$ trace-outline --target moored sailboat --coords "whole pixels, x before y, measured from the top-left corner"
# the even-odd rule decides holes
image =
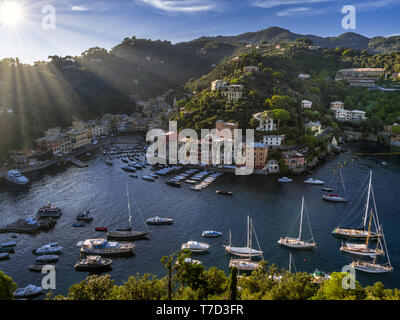
[[[370,239],[376,239],[380,237],[379,231],[375,232],[366,230],[366,228],[370,198],[372,190],[372,171],[370,171],[369,176],[369,180],[367,196],[362,226],[358,228],[354,228],[336,227],[331,233],[336,237],[346,238],[358,240],[364,240],[368,237]]]
[[[339,194],[340,184],[341,182],[343,186],[343,190],[345,193],[345,188],[342,175],[341,172],[341,164],[338,169],[337,178],[337,188],[336,193],[327,193],[322,196],[322,199],[327,201],[336,202],[346,202],[348,201],[346,198],[342,197]],[[336,172],[335,169],[334,172]]]
[[[253,233],[253,230],[255,235],[255,231],[253,226],[252,221],[248,215],[247,220],[247,240],[246,247],[233,247],[231,244],[231,231],[229,234],[229,245],[224,246],[226,251],[229,253],[237,256],[249,258],[253,256],[253,257],[258,256],[262,256],[263,252],[259,247],[259,250],[258,250],[251,248],[251,241]],[[256,237],[257,242],[258,244],[258,241]]]
[[[122,230],[118,230],[112,231],[107,233],[107,239],[119,240],[120,241],[130,241],[139,239],[144,238],[149,234],[149,229],[148,231],[147,226],[145,223],[146,231],[142,231],[132,230],[132,219],[130,207],[130,201],[128,187],[126,183],[127,198],[128,200],[128,213],[129,217],[128,219],[130,227],[128,229]],[[140,214],[140,212],[139,207],[136,205],[138,209]],[[134,201],[136,204],[135,200]]]
[[[303,217],[304,209],[304,196],[302,199],[302,203],[300,217],[299,236],[296,238],[287,237],[281,238],[278,240],[278,244],[281,245],[291,248],[296,249],[312,249],[316,247],[316,244],[313,237],[311,228],[310,224],[309,224],[311,236],[312,237],[311,241],[309,241],[301,240],[302,232]],[[308,221],[308,214],[307,215],[306,213]]]

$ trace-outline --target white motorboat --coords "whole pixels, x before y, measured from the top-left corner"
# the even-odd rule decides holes
[[[218,237],[223,235],[222,232],[215,231],[211,230],[206,230],[208,231],[203,231],[202,236],[205,237]]]
[[[8,171],[5,177],[7,181],[11,182],[18,185],[25,185],[29,183],[29,179],[24,176],[17,170],[11,170],[9,171]]]
[[[83,242],[79,242],[76,246],[81,246],[81,250],[80,250],[82,254],[86,254],[103,256],[110,255],[115,255],[132,254],[133,248],[135,247],[134,243],[126,242],[110,242],[105,239],[88,239]]]
[[[308,184],[319,185],[323,185],[325,182],[324,181],[312,178],[310,178],[304,181],[304,183]]]
[[[206,243],[194,241],[191,240],[186,243],[182,244],[181,249],[182,250],[189,250],[194,253],[197,253],[207,251],[210,247],[210,245]]]
[[[203,263],[199,260],[197,260],[190,258],[186,258],[182,261],[184,262],[182,263],[193,264],[201,265]],[[178,262],[177,260],[175,264],[179,265],[179,261]]]
[[[103,258],[100,256],[94,256],[90,255],[85,258],[78,261],[74,266],[76,270],[81,271],[94,271],[106,269],[109,269],[112,263],[112,260],[108,258]]]
[[[310,224],[309,223],[311,236],[312,237],[311,241],[307,241],[301,240],[302,232],[303,217],[304,209],[304,197],[302,197],[302,203],[300,217],[299,236],[296,238],[287,237],[281,238],[278,240],[278,244],[281,245],[291,248],[296,249],[312,249],[316,247],[316,243],[314,241]],[[307,218],[309,221],[307,211],[306,213]]]
[[[248,215],[247,220],[247,240],[246,247],[233,247],[231,244],[231,232],[229,232],[229,245],[224,246],[226,251],[231,254],[242,257],[249,258],[256,256],[262,256],[264,252],[260,250],[262,249],[257,250],[252,248],[252,245],[253,231],[255,235],[255,231],[252,223],[252,221]],[[259,243],[258,246],[259,247]]]
[[[39,248],[33,251],[34,254],[39,255],[43,255],[60,254],[63,248],[62,246],[57,245],[57,243],[54,244],[52,243],[48,244],[46,244]]]
[[[93,220],[94,216],[91,214],[89,210],[88,211],[84,211],[80,212],[77,216],[77,220],[89,221]]]
[[[61,210],[59,207],[55,206],[51,206],[50,202],[48,205],[43,207],[38,210],[38,217],[41,218],[50,217],[54,217],[56,218],[61,216],[62,215]]]
[[[229,265],[230,268],[235,268],[242,271],[253,271],[259,268],[260,266],[261,265],[257,262],[252,261],[249,259],[231,259]]]
[[[173,219],[168,218],[164,218],[156,216],[157,217],[153,217],[146,220],[146,223],[152,225],[158,225],[171,224],[173,223]]]
[[[43,288],[39,286],[36,286],[32,284],[29,285],[23,288],[19,288],[14,291],[14,297],[17,298],[28,298],[37,296],[43,293]]]
[[[278,181],[279,182],[288,183],[293,181],[294,180],[287,177],[281,177],[283,178],[279,178]]]

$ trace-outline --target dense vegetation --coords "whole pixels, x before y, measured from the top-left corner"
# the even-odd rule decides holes
[[[354,67],[385,67],[389,73],[400,70],[400,52],[387,55],[371,55],[366,52],[342,48],[309,51],[305,41],[298,41],[276,50],[273,46],[267,46],[257,49],[244,50],[238,59],[226,59],[209,73],[196,80],[192,79],[184,86],[187,92],[186,96],[182,94],[178,104],[182,111],[173,118],[178,121],[180,128],[187,127],[198,129],[213,127],[217,119],[238,122],[240,128],[254,128],[258,124],[252,118],[252,114],[271,110],[280,124],[279,133],[287,134],[286,144],[303,144],[304,140],[308,141],[307,146],[312,147],[317,143],[304,129],[303,124],[309,121],[320,121],[324,127],[331,127],[333,133],[338,132],[340,126],[345,127],[350,124],[337,123],[329,109],[330,102],[340,100],[345,102],[345,107],[351,110],[355,109],[367,111],[368,120],[356,127],[365,132],[378,132],[383,130],[383,125],[395,123],[400,115],[400,93],[394,92],[370,91],[366,88],[349,87],[342,82],[333,81],[338,69]],[[211,82],[216,79],[223,80],[231,84],[243,84],[244,89],[242,98],[237,101],[228,101],[221,96],[219,92],[210,90]],[[302,110],[301,102],[304,98],[313,102],[313,110]],[[258,72],[243,73],[244,66],[258,66]],[[301,73],[311,74],[311,78],[305,81],[296,77]],[[289,115],[283,114],[282,110],[288,111]]]
[[[223,271],[213,267],[207,270],[201,264],[193,264],[184,262],[185,258],[191,255],[187,252],[179,252],[176,254],[160,259],[168,274],[162,278],[149,274],[131,276],[122,285],[118,285],[111,279],[110,275],[99,276],[95,275],[88,276],[85,280],[70,287],[68,293],[65,297],[60,295],[52,298],[50,293],[47,299],[66,300],[195,300],[332,300],[400,300],[400,293],[398,289],[385,289],[382,283],[378,282],[371,286],[363,287],[356,281],[355,289],[344,289],[342,283],[345,273],[331,273],[331,278],[319,285],[312,282],[312,276],[304,272],[290,273],[273,265],[268,266],[267,261],[262,261],[262,267],[254,271],[250,275],[238,277],[236,269],[232,269],[228,277]],[[12,293],[16,286],[13,280],[0,271],[0,299],[12,299]]]

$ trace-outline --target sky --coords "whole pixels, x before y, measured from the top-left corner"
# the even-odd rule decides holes
[[[97,46],[109,49],[121,42],[126,37],[168,40],[174,43],[191,40],[203,36],[232,35],[260,30],[273,26],[278,26],[300,34],[312,34],[325,37],[336,36],[349,31],[356,32],[368,37],[400,35],[400,0],[85,0],[0,0],[0,59],[7,57],[18,57],[23,63],[32,63],[38,60],[47,60],[49,55],[79,55],[89,48]],[[344,16],[341,9],[346,5],[352,5],[356,10],[356,29],[343,29],[342,20]],[[18,9],[2,10],[9,7],[14,8],[15,2]]]

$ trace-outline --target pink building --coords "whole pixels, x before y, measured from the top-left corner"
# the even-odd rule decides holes
[[[283,159],[284,159],[286,164],[290,170],[295,171],[297,171],[302,169],[306,166],[307,160],[306,162],[306,157],[302,154],[296,151],[284,151],[286,152],[282,152]]]

